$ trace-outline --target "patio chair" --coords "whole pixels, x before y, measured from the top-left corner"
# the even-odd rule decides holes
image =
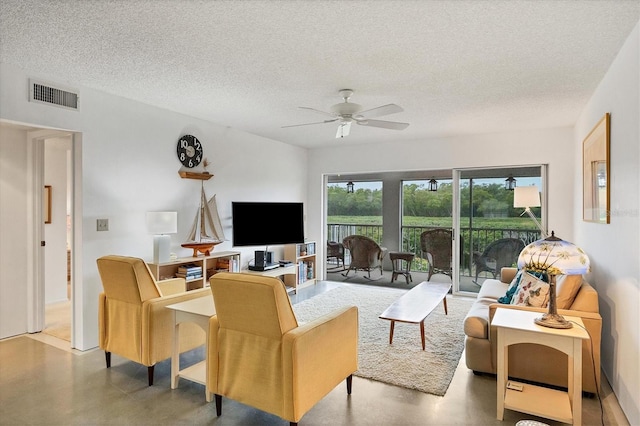
[[[444,274],[452,278],[453,269],[452,266],[453,262],[452,253],[452,229],[431,229],[421,233],[420,238],[422,257],[427,259],[428,263],[428,274],[427,281],[429,281],[432,275],[436,273]]]
[[[475,278],[473,282],[477,285],[478,275],[482,272],[490,272],[494,279],[503,267],[511,267],[517,262],[518,256],[525,246],[525,244],[522,240],[515,238],[504,238],[493,241],[486,247],[482,253],[477,251],[473,253],[473,262],[475,266]]]
[[[351,270],[355,271],[360,270],[367,271],[367,278],[371,280],[370,273],[371,269],[379,269],[382,277],[383,273],[383,259],[387,251],[387,249],[378,245],[375,241],[368,237],[360,235],[351,235],[344,238],[343,243],[344,247],[350,251],[350,255],[351,261],[348,270],[343,274],[346,278]]]

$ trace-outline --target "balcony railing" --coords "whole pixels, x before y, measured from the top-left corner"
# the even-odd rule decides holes
[[[462,250],[463,255],[461,273],[470,277],[473,252],[482,252],[487,245],[493,241],[503,238],[517,238],[528,244],[540,238],[540,231],[535,229],[490,228],[461,228],[463,245]],[[425,230],[438,229],[438,227],[408,226],[401,226],[402,238],[401,247],[388,248],[391,252],[396,250],[414,253],[416,257],[412,265],[412,271],[427,271],[427,260],[422,258],[422,252],[420,244],[420,236]],[[371,238],[382,246],[382,225],[334,224],[327,224],[327,231],[328,241],[334,241],[341,242],[347,235],[363,235]],[[349,252],[345,251],[345,262],[349,265]]]

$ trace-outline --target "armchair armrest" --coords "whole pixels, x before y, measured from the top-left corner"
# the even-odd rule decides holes
[[[294,401],[293,406],[285,407],[285,412],[292,414],[292,418],[298,418],[297,414],[304,413],[329,392],[339,383],[357,370],[358,322],[358,312],[357,307],[353,306],[340,309],[296,328],[286,333],[283,337],[283,366],[285,389],[285,396],[284,401]]]
[[[187,291],[186,282],[185,278],[174,278],[158,281],[156,283],[162,294],[164,296],[175,294],[183,293]]]
[[[209,287],[186,292],[164,296],[148,300],[142,303],[141,327],[143,347],[154,348],[146,354],[147,358],[141,362],[146,365],[152,365],[171,356],[171,345],[166,343],[171,341],[174,327],[173,312],[165,306],[201,297],[212,297]],[[205,336],[203,331],[198,327],[192,324],[186,324],[181,328],[180,339],[180,352],[192,349],[205,343]]]

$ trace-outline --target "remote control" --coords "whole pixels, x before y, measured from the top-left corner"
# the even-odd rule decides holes
[[[523,391],[523,385],[520,383],[508,381],[507,384],[507,388],[513,390],[521,392]]]

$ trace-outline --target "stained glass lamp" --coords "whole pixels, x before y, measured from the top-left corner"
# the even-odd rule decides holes
[[[580,275],[590,271],[590,260],[583,250],[571,243],[556,237],[552,231],[551,236],[536,241],[526,246],[521,252],[518,258],[518,268],[547,274],[549,278],[549,299],[548,312],[535,319],[535,323],[546,327],[566,329],[572,327],[572,323],[568,321],[561,315],[557,313],[556,298],[556,275]]]

